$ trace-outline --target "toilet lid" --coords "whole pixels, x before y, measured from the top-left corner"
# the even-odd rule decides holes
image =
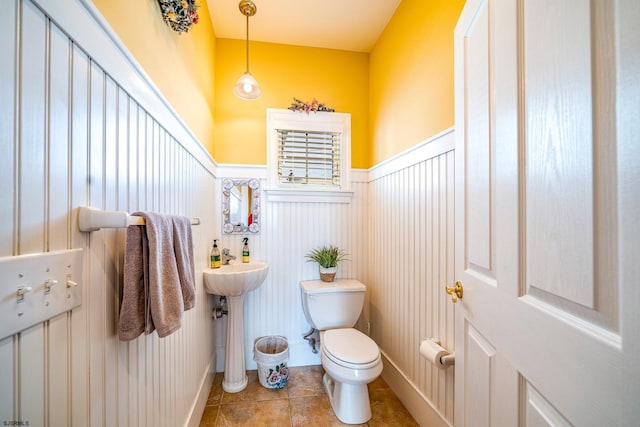
[[[337,363],[352,365],[356,368],[364,369],[380,358],[379,348],[373,340],[356,329],[350,328],[325,330],[322,343],[325,354]]]

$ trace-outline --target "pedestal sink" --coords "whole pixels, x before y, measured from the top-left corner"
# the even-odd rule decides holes
[[[268,270],[268,263],[259,261],[247,263],[236,261],[217,269],[204,269],[204,285],[207,292],[213,294],[227,297],[228,310],[224,379],[222,383],[224,391],[234,393],[243,390],[247,385],[248,381],[245,368],[244,333],[243,305],[244,295],[260,286],[266,277]]]

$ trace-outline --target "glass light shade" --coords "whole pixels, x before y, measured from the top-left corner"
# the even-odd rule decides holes
[[[240,76],[233,90],[235,95],[243,99],[255,99],[259,98],[261,94],[261,90],[255,78],[248,72]]]

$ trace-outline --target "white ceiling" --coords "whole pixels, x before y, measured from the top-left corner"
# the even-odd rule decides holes
[[[395,11],[401,0],[253,0],[257,7],[257,13],[249,19],[249,40],[294,45],[328,48],[369,53]],[[217,38],[246,39],[246,18],[238,9],[239,0],[207,0],[213,26]]]

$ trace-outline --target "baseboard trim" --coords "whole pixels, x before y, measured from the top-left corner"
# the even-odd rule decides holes
[[[214,363],[215,356],[210,360],[202,380],[200,386],[196,399],[193,404],[190,413],[190,415],[185,426],[190,427],[198,427],[202,418],[210,390],[211,390],[215,374]]]
[[[381,376],[418,423],[422,426],[437,427],[453,427],[438,411],[432,404],[411,382],[402,372],[387,356],[382,350],[381,352],[384,368]]]

